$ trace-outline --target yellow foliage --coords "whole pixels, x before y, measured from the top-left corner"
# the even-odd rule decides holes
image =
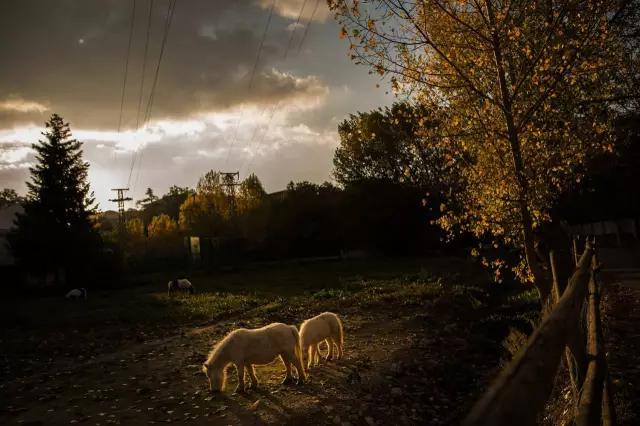
[[[174,220],[165,214],[161,214],[161,215],[153,217],[150,223],[147,228],[148,235],[150,239],[156,238],[175,237],[178,233],[178,226],[175,220]]]
[[[131,238],[144,238],[144,224],[142,220],[138,218],[133,218],[135,219],[128,220],[126,224],[126,229],[127,235]]]
[[[492,236],[499,242],[513,245],[521,249],[522,259],[526,258],[525,248],[531,253],[533,231],[550,220],[550,210],[558,196],[582,178],[580,171],[590,157],[611,149],[610,119],[615,110],[610,104],[589,100],[613,98],[633,88],[624,84],[635,80],[624,77],[634,70],[620,25],[612,25],[610,17],[618,14],[621,3],[616,0],[545,2],[462,2],[455,0],[425,0],[407,9],[400,3],[373,0],[359,3],[345,0],[331,0],[330,4],[345,33],[352,28],[361,30],[360,40],[352,40],[356,59],[381,75],[390,75],[392,88],[410,96],[428,110],[436,112],[443,117],[438,133],[426,127],[424,133],[438,145],[450,166],[458,171],[463,189],[452,195],[458,208],[445,210],[439,224],[448,232],[469,231],[480,237]],[[522,279],[532,279],[532,272],[521,263],[514,268]],[[498,271],[506,266],[502,261],[486,261]]]

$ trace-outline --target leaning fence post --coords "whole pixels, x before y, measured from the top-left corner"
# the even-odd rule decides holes
[[[591,278],[589,282],[588,311],[588,353],[591,359],[588,366],[587,375],[584,382],[576,414],[575,422],[577,426],[590,426],[599,425],[606,415],[612,420],[613,407],[610,401],[607,405],[607,400],[611,401],[610,395],[605,395],[606,383],[606,362],[600,314],[600,286],[596,279],[599,266],[595,252],[592,259]],[[593,244],[595,250],[595,236]]]
[[[565,357],[566,367],[569,372],[574,403],[577,403],[578,388],[577,369],[576,361],[570,348],[566,346],[565,351]],[[555,256],[555,253],[552,249],[549,254],[552,277],[552,287],[554,299],[554,304],[558,303],[564,291],[564,287],[561,292],[559,280],[557,272],[557,264]]]
[[[554,299],[554,304],[558,302],[561,296],[558,277],[557,272],[557,266],[555,257],[555,253],[552,249],[549,254],[550,262],[550,267],[551,269],[553,282],[552,283],[552,287]]]

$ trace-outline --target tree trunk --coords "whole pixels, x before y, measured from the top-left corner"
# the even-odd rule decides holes
[[[533,280],[539,294],[540,300],[543,306],[547,304],[551,291],[551,283],[536,257],[534,241],[533,220],[527,204],[529,186],[524,171],[524,166],[518,133],[514,122],[511,96],[508,89],[499,37],[495,30],[495,20],[491,2],[487,0],[486,5],[490,24],[494,27],[492,31],[492,41],[496,66],[497,75],[508,138],[512,156],[512,162],[519,192],[518,206],[521,218],[522,233],[525,257],[528,266],[533,276]]]

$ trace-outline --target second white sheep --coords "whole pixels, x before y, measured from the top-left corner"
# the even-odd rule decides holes
[[[339,359],[343,357],[344,337],[343,326],[341,320],[336,314],[329,312],[325,312],[303,322],[300,328],[300,336],[302,349],[302,353],[307,355],[307,368],[319,364],[319,346],[325,340],[329,348],[326,358],[327,360],[335,358]],[[334,346],[338,352],[334,351]]]

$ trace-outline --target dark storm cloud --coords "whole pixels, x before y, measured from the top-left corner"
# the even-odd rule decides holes
[[[13,2],[2,2],[0,9],[0,39],[12,41],[0,43],[0,53],[4,63],[0,70],[0,102],[16,97],[35,104],[44,105],[70,119],[75,126],[86,128],[112,128],[117,126],[131,8],[131,2],[117,1],[49,1],[22,0]],[[278,73],[272,69],[284,53],[289,34],[286,28],[288,21],[276,16],[268,40],[263,46],[252,89],[247,88],[264,25],[264,10],[254,1],[202,1],[178,1],[161,69],[153,109],[154,117],[182,117],[201,110],[219,110],[247,103],[259,104],[316,94],[323,89],[323,83],[317,79]],[[125,101],[125,125],[132,126],[136,120],[149,0],[138,0],[137,5],[135,28]],[[168,2],[157,0],[154,4],[149,53],[145,76],[144,108],[155,70]],[[42,121],[47,114],[41,110],[21,111],[0,108],[0,126]]]
[[[122,132],[117,132],[132,0],[17,0],[0,2],[0,174],[0,187],[13,187],[23,194],[29,166],[34,160],[30,145],[38,140],[47,117],[55,111],[71,123],[74,135],[84,143],[84,159],[90,163],[89,179],[102,208],[110,208],[110,187],[126,185],[131,173],[131,196],[139,200],[147,186],[161,194],[171,185],[194,186],[199,176],[209,170],[240,170],[242,176],[255,171],[269,191],[280,190],[291,180],[323,181],[330,178],[333,152],[337,143],[337,124],[350,113],[368,110],[388,103],[393,99],[374,87],[380,81],[349,61],[345,41],[338,38],[340,28],[329,16],[325,0],[321,0],[312,24],[307,27],[315,0],[279,0],[266,37],[251,88],[249,82],[272,0],[178,0],[159,76],[150,126],[135,131],[149,0],[137,0],[136,18],[124,107]],[[158,55],[168,0],[155,0],[145,81],[144,110]],[[297,26],[297,15],[304,3],[306,8]]]

